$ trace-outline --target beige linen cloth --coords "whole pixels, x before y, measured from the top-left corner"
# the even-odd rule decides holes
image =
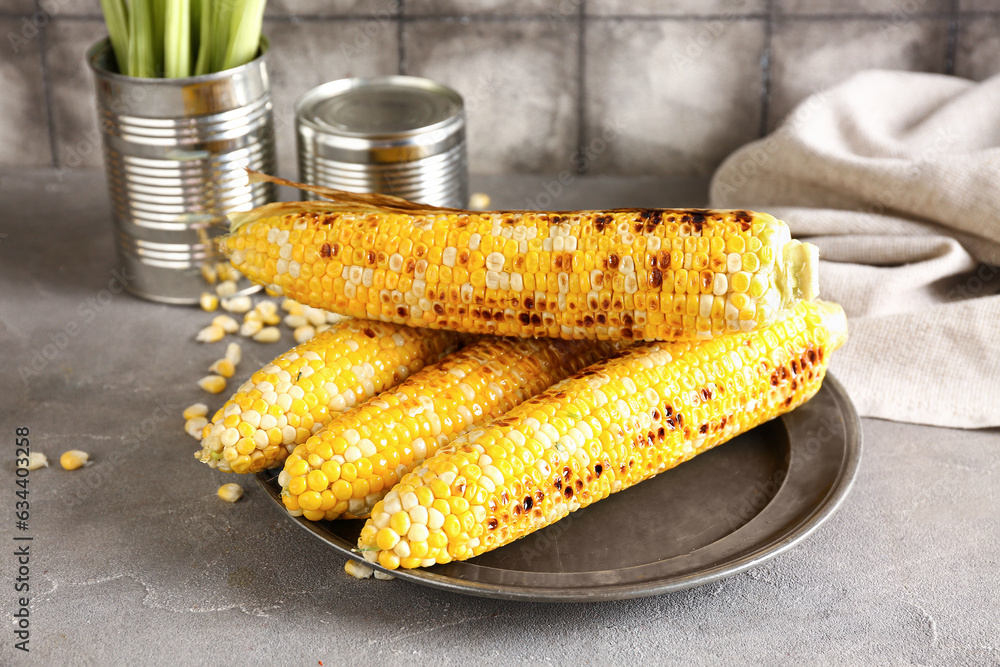
[[[831,371],[843,382],[861,414],[899,421],[965,428],[1000,426],[1000,293],[1000,133],[1000,75],[981,83],[940,75],[868,70],[802,102],[771,135],[741,148],[723,163],[712,179],[711,206],[762,209],[788,222],[794,236],[808,240],[820,247],[820,297],[842,303],[849,317],[850,343],[833,357]]]

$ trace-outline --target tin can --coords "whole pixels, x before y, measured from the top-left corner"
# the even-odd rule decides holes
[[[412,201],[440,206],[465,208],[468,200],[468,181],[464,105],[461,96],[451,88],[427,79],[408,76],[388,76],[376,78],[355,78],[332,81],[312,89],[299,98],[295,104],[299,174],[301,182],[355,192],[374,192],[395,195]]]
[[[268,42],[262,38],[261,55],[250,63],[218,73],[176,79],[127,77],[114,72],[114,55],[106,38],[91,47],[86,55],[96,84],[98,115],[118,254],[123,265],[135,277],[126,287],[136,295],[156,301],[179,304],[194,304],[208,287],[201,275],[201,265],[223,260],[213,240],[228,230],[227,212],[246,210],[275,200],[275,187],[269,183],[248,184],[244,167],[273,174],[275,167],[274,139],[270,85],[264,58]],[[247,284],[242,293],[260,289]]]

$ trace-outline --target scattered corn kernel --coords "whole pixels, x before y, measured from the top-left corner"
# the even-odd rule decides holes
[[[293,329],[308,325],[308,321],[304,315],[287,315],[284,319],[285,325]]]
[[[220,326],[226,333],[233,334],[237,333],[240,325],[237,321],[228,315],[218,315],[212,320],[212,324]]]
[[[310,339],[316,335],[316,330],[313,326],[307,325],[296,327],[293,333],[293,337],[296,343],[302,343]]]
[[[225,378],[219,375],[208,375],[198,381],[198,385],[205,391],[209,393],[216,394],[220,393],[226,389],[227,384]]]
[[[233,267],[230,263],[225,261],[217,263],[216,270],[220,280],[236,282],[238,281],[241,275],[238,270]]]
[[[242,349],[238,343],[232,342],[227,347],[225,354],[225,358],[235,367],[241,362],[242,356]]]
[[[321,309],[310,307],[305,307],[304,312],[304,316],[309,324],[315,327],[327,322],[327,312]]]
[[[263,343],[273,343],[280,340],[281,334],[280,330],[276,327],[266,327],[257,332],[253,337],[253,340]]]
[[[284,298],[281,304],[281,309],[290,314],[302,314],[304,307],[300,303],[288,298]]]
[[[218,497],[227,502],[234,503],[238,501],[243,496],[243,489],[239,484],[233,483],[227,483],[220,486],[217,492]]]
[[[185,422],[185,432],[200,441],[202,438],[204,428],[208,422],[207,418],[204,415],[203,416],[190,418]]]
[[[268,301],[262,301],[255,307],[255,311],[266,325],[273,326],[279,324],[281,319],[277,311],[277,306],[274,302]]]
[[[473,210],[485,210],[490,206],[491,200],[490,196],[487,193],[477,192],[471,195],[469,201],[469,208]]]
[[[38,469],[42,467],[48,467],[48,461],[46,455],[40,452],[30,452],[27,457],[27,460],[22,463],[19,459],[19,467],[23,467],[30,471]]]
[[[211,285],[217,284],[218,276],[217,271],[213,265],[209,264],[203,264],[200,268],[201,275],[205,282]]]
[[[235,368],[232,362],[225,358],[216,361],[210,366],[208,370],[213,373],[220,375],[226,378],[231,378],[235,372]]]
[[[345,572],[351,576],[360,579],[370,578],[374,572],[373,568],[354,560],[348,560],[345,566]]]
[[[239,334],[244,337],[253,337],[259,333],[263,327],[262,321],[254,319],[246,321],[240,326]]]
[[[207,416],[208,408],[204,403],[194,403],[183,410],[183,417],[186,421],[194,418]]]
[[[204,311],[209,312],[215,311],[219,305],[219,300],[217,296],[210,293],[206,292],[201,295],[199,302],[200,306]]]
[[[213,324],[204,328],[197,333],[195,340],[199,342],[210,343],[218,342],[220,340],[225,336],[225,331],[220,325]]]
[[[375,579],[384,580],[392,580],[396,578],[392,575],[388,574],[378,570],[374,570],[374,575]]]
[[[80,450],[69,450],[62,454],[60,458],[60,465],[66,470],[74,470],[86,466],[90,464],[89,458],[89,454]]]
[[[235,281],[231,280],[225,280],[216,285],[216,293],[220,298],[231,297],[237,292],[237,285]]]
[[[250,296],[242,295],[222,299],[221,304],[222,308],[228,312],[241,314],[250,311],[254,305]]]
[[[350,318],[349,317],[335,313],[326,311],[326,319],[328,324],[337,324],[346,320]]]

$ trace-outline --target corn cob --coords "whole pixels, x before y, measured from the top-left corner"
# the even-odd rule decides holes
[[[361,318],[425,327],[510,336],[605,339],[688,340],[762,328],[799,299],[812,299],[817,292],[815,247],[791,239],[787,225],[766,214],[737,211],[628,209],[555,213],[524,211],[480,212],[426,207],[383,195],[345,193],[319,189],[339,202],[296,202],[267,205],[249,212],[231,214],[232,232],[221,242],[233,265],[252,280],[302,303]]]
[[[831,352],[846,340],[846,319],[837,304],[804,301],[783,319],[760,331],[701,342],[654,343],[636,346],[592,366],[518,406],[501,418],[456,439],[405,477],[374,508],[361,533],[358,547],[367,559],[393,570],[466,559],[509,543],[598,500],[670,468],[808,400],[819,389]]]
[[[484,338],[414,375],[394,389],[334,417],[328,426],[294,449],[279,477],[283,501],[289,512],[311,520],[367,517],[375,503],[404,475],[463,430],[499,416],[562,379],[614,351],[618,345],[605,342]]]
[[[291,450],[330,421],[331,415],[364,401],[440,358],[458,340],[454,334],[411,329],[397,325],[348,320],[283,354],[251,376],[215,415],[203,431],[202,448],[194,456],[214,468],[237,473],[255,472],[281,464]]]

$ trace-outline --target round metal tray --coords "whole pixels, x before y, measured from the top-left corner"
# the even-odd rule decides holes
[[[798,544],[830,516],[849,492],[860,462],[861,433],[859,417],[843,388],[829,373],[820,391],[812,400],[785,416],[762,425],[661,475],[585,508],[525,538],[474,559],[421,569],[393,571],[395,577],[454,592],[493,598],[556,602],[613,600],[654,595],[704,584],[747,570]],[[279,501],[278,469],[257,474],[258,483],[268,492],[280,512],[346,557],[358,558],[352,551],[364,522],[359,520],[313,522],[289,516]]]

